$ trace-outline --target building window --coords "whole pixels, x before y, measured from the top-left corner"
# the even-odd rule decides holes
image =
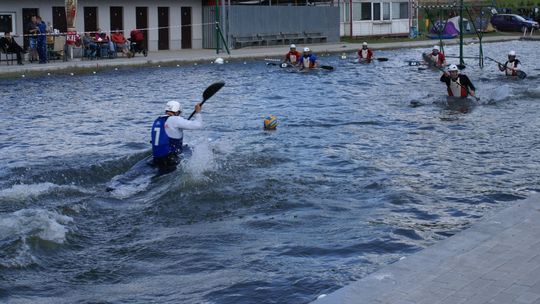
[[[373,20],[381,20],[381,4],[379,3],[373,3]]]
[[[361,3],[361,20],[371,20],[371,3]]]
[[[399,14],[400,19],[408,19],[409,17],[409,4],[406,2],[401,2],[400,5],[400,16]]]
[[[359,2],[353,2],[353,19],[354,21],[358,21],[362,20],[362,10],[361,3]]]
[[[393,2],[392,5],[392,19],[407,19],[409,18],[408,9],[408,3],[406,2]]]
[[[383,20],[390,20],[390,3],[386,2],[387,3],[383,3]]]
[[[341,22],[349,22],[349,18],[350,14],[349,11],[350,7],[350,3],[348,2],[344,2],[342,6]]]
[[[15,29],[15,13],[10,13],[0,12],[0,33],[3,34],[4,32],[8,32],[12,33],[16,32]]]

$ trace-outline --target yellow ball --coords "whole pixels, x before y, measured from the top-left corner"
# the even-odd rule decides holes
[[[268,115],[270,116],[265,117],[264,122],[264,129],[267,130],[275,130],[278,124],[277,117],[273,115]]]

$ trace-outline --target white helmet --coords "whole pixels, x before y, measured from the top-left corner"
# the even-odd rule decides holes
[[[290,47],[291,49],[296,48],[296,45],[295,44],[291,44]]]
[[[457,65],[453,64],[452,64],[448,67],[448,71],[458,71],[458,69]]]
[[[512,52],[511,50],[508,54],[508,56],[516,56],[516,52],[512,50]]]
[[[433,51],[434,50],[440,51],[440,49],[438,45],[434,45],[433,47]]]
[[[167,102],[165,109],[166,112],[170,111],[171,112],[178,112],[182,110],[181,106],[179,102],[174,100],[170,100],[172,101]]]
[[[368,45],[367,42],[362,42],[364,43],[361,45],[366,46]]]
[[[304,50],[304,52],[309,52],[310,50],[310,48],[309,47],[305,47]]]

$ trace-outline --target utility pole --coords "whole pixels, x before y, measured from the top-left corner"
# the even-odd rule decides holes
[[[463,12],[464,4],[463,0],[461,0],[460,3],[460,15],[459,19],[460,35],[460,65],[464,66],[463,53]]]

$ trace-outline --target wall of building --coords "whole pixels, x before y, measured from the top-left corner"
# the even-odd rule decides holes
[[[352,0],[352,12],[351,9],[351,0],[340,0],[340,36],[366,36],[395,35],[408,34],[411,26],[413,9],[409,0]],[[369,10],[365,9],[365,5],[369,5]],[[352,27],[351,24],[351,16],[352,18]],[[377,10],[374,6],[377,5]],[[365,13],[369,14],[366,17]]]
[[[340,38],[339,35],[339,8],[336,6],[254,6],[233,5],[226,7],[228,17],[223,30],[225,37],[228,37],[229,47],[234,48],[235,37],[257,36],[273,36],[280,37],[284,34],[289,34],[293,33],[298,34],[298,37],[307,37],[306,33],[319,33],[326,38],[326,42],[338,42]],[[203,44],[206,48],[211,48],[215,47],[215,26],[207,26],[206,36],[206,40]],[[206,6],[205,8],[208,23],[214,21],[214,7]]]
[[[97,19],[98,27],[105,31],[110,31],[110,6],[116,6],[123,7],[123,23],[125,32],[128,36],[130,30],[135,28],[136,23],[135,14],[136,7],[148,7],[148,22],[149,30],[148,34],[149,44],[149,50],[157,50],[158,36],[158,7],[169,7],[169,22],[170,26],[169,37],[169,49],[178,51],[181,47],[181,7],[192,7],[192,48],[202,48],[202,8],[201,1],[195,0],[156,0],[152,1],[140,0],[79,0],[76,23],[76,27],[79,32],[84,31],[84,7],[97,7]],[[45,22],[52,21],[52,7],[66,5],[64,0],[37,1],[25,0],[2,0],[0,3],[0,13],[13,13],[15,18],[15,28],[14,32],[19,35],[22,35],[24,30],[22,14],[22,8],[39,8],[39,14]],[[22,38],[18,37],[17,40],[22,46]]]

